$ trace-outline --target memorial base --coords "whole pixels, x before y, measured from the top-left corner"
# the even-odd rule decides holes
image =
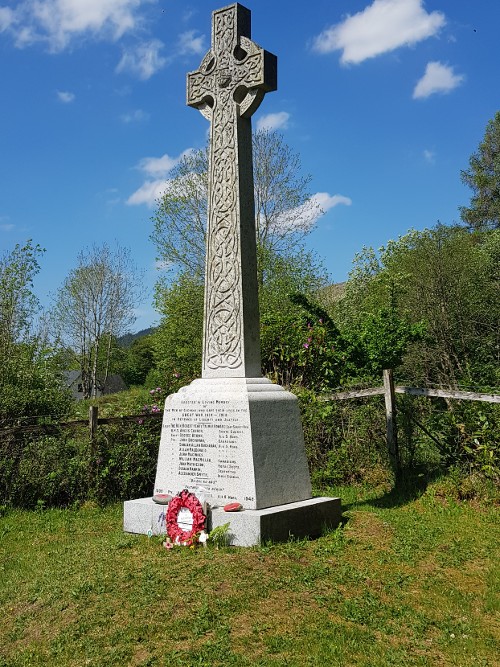
[[[228,523],[228,545],[247,547],[272,542],[284,542],[291,538],[318,537],[325,530],[335,528],[341,522],[341,503],[340,498],[319,497],[258,510],[249,509],[234,513],[224,512],[222,508],[214,508],[209,511],[208,530]],[[156,535],[165,534],[165,521],[166,507],[154,503],[151,498],[145,498],[124,502],[124,531],[132,533]]]

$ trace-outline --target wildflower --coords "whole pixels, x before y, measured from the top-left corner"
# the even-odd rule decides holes
[[[304,343],[303,346],[304,348],[308,349],[309,347],[309,343]]]
[[[176,372],[177,373],[173,373],[173,377],[178,378],[180,377],[180,374]]]
[[[312,341],[312,337],[309,337],[307,340],[308,343],[311,343]]]
[[[322,326],[323,322],[323,319],[321,318],[320,317],[319,322]]]
[[[150,395],[154,395],[155,394],[155,390],[153,389],[149,391]]]
[[[144,421],[143,419],[138,419],[138,424],[141,425],[145,422]]]
[[[155,393],[161,393],[162,389],[159,387],[157,387],[155,391],[157,392]]]

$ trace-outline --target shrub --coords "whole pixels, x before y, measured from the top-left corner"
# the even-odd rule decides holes
[[[376,397],[367,401],[324,401],[313,392],[301,389],[296,391],[300,403],[305,443],[313,484],[318,487],[357,482],[368,482],[381,479],[387,480],[391,474],[386,450],[384,414],[380,399]]]
[[[91,442],[87,429],[80,428],[76,431],[62,427],[52,427],[50,435],[14,434],[0,438],[0,504],[29,508],[39,506],[66,506],[90,500],[103,504],[116,500],[122,500],[151,495],[153,487],[161,424],[155,420],[145,420],[143,424],[130,423],[99,426],[95,439]]]

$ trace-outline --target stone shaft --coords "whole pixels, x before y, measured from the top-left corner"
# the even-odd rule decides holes
[[[200,111],[211,123],[205,300],[202,376],[206,378],[236,377],[261,377],[257,272],[252,151],[251,115],[258,107],[265,93],[276,89],[276,57],[265,51],[250,40],[250,11],[238,3],[212,12],[212,47],[203,59],[199,69],[187,75],[187,103]]]

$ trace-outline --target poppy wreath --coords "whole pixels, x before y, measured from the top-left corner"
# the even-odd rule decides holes
[[[167,511],[166,518],[166,525],[167,533],[174,544],[185,544],[192,545],[196,540],[197,534],[201,532],[205,526],[206,517],[203,512],[203,508],[200,502],[196,496],[185,489],[170,501]],[[178,523],[178,514],[182,508],[188,509],[191,513],[193,517],[193,523],[191,529],[187,531],[182,530]]]

